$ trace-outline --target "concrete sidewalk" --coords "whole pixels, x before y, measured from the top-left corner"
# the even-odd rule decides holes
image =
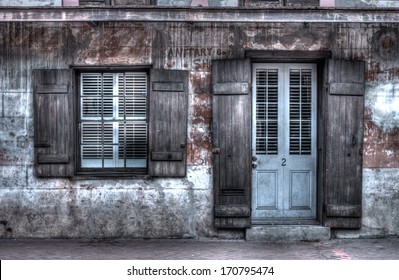
[[[223,260],[236,259],[299,260],[336,260],[343,259],[366,260],[399,260],[399,237],[378,239],[332,239],[327,241],[315,242],[271,243],[260,242],[213,240],[130,240],[126,239],[100,240],[84,240],[50,239],[10,240],[4,239],[0,240],[0,260],[28,260],[33,259],[50,260],[95,260],[99,259],[112,260],[126,260],[130,259],[139,260],[176,260],[180,259],[189,260],[205,260],[214,259]]]

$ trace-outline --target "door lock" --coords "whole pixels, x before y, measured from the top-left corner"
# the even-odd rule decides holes
[[[252,159],[253,162],[257,161],[257,157],[255,156],[253,156]]]

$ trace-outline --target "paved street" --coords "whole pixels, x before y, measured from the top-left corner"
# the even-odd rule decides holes
[[[216,259],[220,260],[255,259],[284,260],[337,260],[341,259],[378,260],[384,259],[399,260],[399,238],[393,237],[380,239],[332,239],[328,241],[318,242],[272,243],[257,242],[212,240],[129,240],[125,239],[107,240],[60,240],[56,239],[28,240],[0,240],[0,259],[4,260],[15,259],[37,259],[46,260],[50,259],[77,260],[103,259],[108,260],[125,260],[129,259],[144,260],[176,260],[180,259],[189,260],[203,260]]]

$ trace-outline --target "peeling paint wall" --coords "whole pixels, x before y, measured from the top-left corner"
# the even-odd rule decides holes
[[[245,50],[282,50],[331,51],[335,58],[366,60],[366,92],[364,166],[364,227],[380,229],[387,234],[399,234],[399,202],[397,195],[399,188],[396,178],[399,174],[398,86],[399,74],[397,24],[267,23],[263,24],[203,23],[60,23],[14,23],[0,23],[0,237],[101,237],[170,238],[215,237],[242,238],[242,232],[225,232],[216,230],[213,226],[212,148],[211,129],[212,113],[211,90],[211,61],[215,59],[243,58]],[[151,65],[156,68],[183,69],[190,71],[188,138],[188,176],[183,179],[151,179],[90,180],[38,179],[33,175],[33,124],[32,69],[57,68],[67,68],[71,65]]]
[[[399,5],[398,1],[392,0],[335,0],[335,6],[338,7],[359,7],[363,8],[368,7],[399,7]]]
[[[364,184],[363,185],[363,227],[366,229],[376,230],[380,236],[389,235],[398,235],[399,227],[399,212],[398,214],[399,201],[398,169],[394,168],[374,168],[372,169],[365,169],[363,175]]]
[[[123,237],[130,238],[191,238],[201,235],[212,236],[210,214],[210,208],[203,205],[208,201],[212,202],[212,195],[209,185],[209,177],[208,170],[198,168],[190,171],[186,180],[156,180],[152,181],[136,180],[131,182],[124,180],[87,181],[39,180],[34,178],[31,168],[22,166],[12,167],[6,167],[2,166],[0,199],[2,212],[0,220],[7,221],[10,237],[69,238],[78,238],[82,237],[97,238]]]
[[[0,6],[62,6],[62,0],[0,0]]]
[[[384,84],[379,84],[374,86],[370,86],[367,90],[366,95],[366,106],[371,109],[371,118],[375,125],[384,133],[389,133],[394,132],[399,129],[399,82],[391,82]]]

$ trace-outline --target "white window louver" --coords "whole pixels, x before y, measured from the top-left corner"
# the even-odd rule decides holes
[[[278,64],[276,65],[270,65],[270,68],[257,68],[255,72],[256,77],[255,105],[255,117],[256,129],[255,134],[256,154],[261,155],[278,155],[281,148],[288,149],[289,155],[311,155],[313,143],[312,141],[313,109],[312,101],[314,92],[314,73],[312,68],[304,67],[296,67]]]
[[[261,69],[256,71],[256,154],[267,154],[269,155],[278,153],[278,79],[278,69]]]
[[[146,168],[147,159],[147,74],[143,72],[128,72],[126,73],[81,73],[81,94],[80,111],[81,117],[80,128],[81,150],[81,167],[86,168]]]
[[[289,99],[290,109],[289,124],[289,153],[293,155],[311,155],[312,139],[311,135],[312,129],[312,74],[311,69],[290,69],[289,80],[290,80],[289,91],[290,96]]]

